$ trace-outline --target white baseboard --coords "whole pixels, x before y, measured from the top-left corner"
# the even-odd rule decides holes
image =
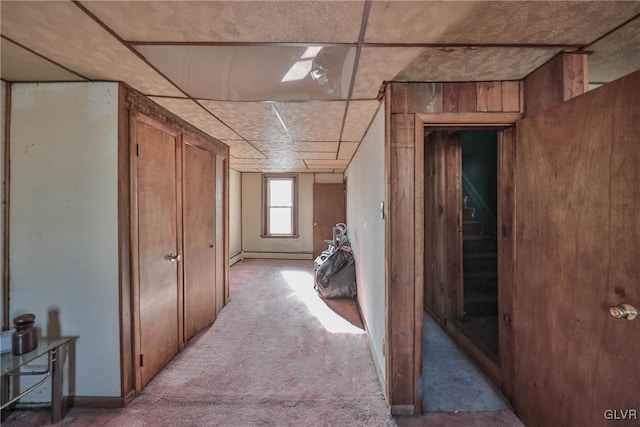
[[[229,258],[229,266],[232,266],[243,259],[243,254],[244,253],[240,252],[233,256]]]

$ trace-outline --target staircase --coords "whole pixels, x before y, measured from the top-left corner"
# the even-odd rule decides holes
[[[465,196],[463,207],[463,254],[464,306],[465,317],[474,317],[497,316],[498,311],[497,272],[497,242],[495,237],[491,235],[486,224],[476,219],[475,210],[467,206],[467,199]]]

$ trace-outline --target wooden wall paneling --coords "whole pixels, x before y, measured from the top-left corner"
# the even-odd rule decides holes
[[[215,320],[216,316],[216,217],[216,173],[215,154],[192,145],[185,141],[184,148],[184,220],[183,224],[184,242],[183,258],[184,280],[185,339],[188,340]]]
[[[413,364],[414,321],[414,271],[415,230],[414,211],[414,173],[415,119],[414,115],[393,114],[391,118],[390,164],[391,174],[388,225],[390,232],[390,243],[393,250],[387,252],[387,256],[394,255],[390,261],[391,279],[389,288],[390,298],[390,318],[392,335],[391,352],[390,356],[392,368],[391,385],[391,407],[397,413],[414,413],[414,368]]]
[[[414,255],[414,314],[414,354],[413,358],[414,372],[414,413],[422,413],[422,386],[423,332],[424,270],[424,251],[425,247],[424,230],[425,226],[424,209],[425,188],[424,183],[425,162],[424,153],[425,149],[424,124],[418,117],[414,116],[415,143],[414,166],[415,174],[414,183],[414,214],[415,232]]]
[[[424,296],[423,301],[425,308],[428,308],[430,313],[436,317],[441,317],[441,313],[436,310],[436,292],[437,274],[436,270],[437,250],[437,216],[434,214],[438,211],[437,186],[435,181],[437,177],[437,160],[438,145],[436,139],[439,138],[436,132],[430,132],[425,142],[424,154],[424,181],[424,206],[423,210],[424,232],[424,274],[423,290]]]
[[[134,388],[136,394],[140,393],[142,386],[142,376],[140,364],[141,347],[140,328],[140,292],[139,269],[139,241],[138,228],[139,224],[138,193],[137,155],[138,137],[138,126],[137,113],[132,111],[128,113],[129,119],[129,127],[128,131],[129,137],[129,153],[130,163],[129,167],[130,185],[130,204],[131,208],[129,218],[130,230],[131,274],[131,297],[132,317],[131,328],[133,352],[133,370]],[[121,327],[126,328],[127,324],[122,324]]]
[[[524,92],[525,114],[529,116],[545,110],[588,91],[588,55],[583,53],[561,53],[553,58],[524,79]]]
[[[118,251],[119,269],[118,273],[119,281],[120,320],[121,372],[121,395],[124,399],[125,406],[135,396],[134,363],[134,355],[132,337],[133,320],[132,315],[132,303],[131,262],[132,261],[130,231],[131,207],[131,177],[129,127],[129,116],[124,107],[125,99],[124,87],[120,84],[118,90],[118,207]]]
[[[443,83],[426,83],[416,82],[416,83],[407,83],[407,113],[438,113],[443,111]]]
[[[522,118],[522,114],[518,113],[481,113],[443,113],[437,114],[423,113],[417,114],[421,119],[425,123],[431,128],[443,127],[453,129],[461,129],[469,127],[473,128],[484,127],[502,127],[506,124],[513,123]]]
[[[511,127],[500,132],[498,144],[498,231],[498,240],[499,316],[498,320],[499,334],[499,362],[501,374],[502,390],[507,398],[513,399],[514,394],[513,383],[515,375],[514,366],[514,336],[515,314],[514,309],[515,287],[514,279],[515,269],[515,238],[514,234],[515,210],[515,180],[514,176],[515,164],[515,127]]]
[[[488,82],[480,82],[476,83],[477,96],[476,103],[476,111],[481,112],[503,112],[502,97],[502,82],[498,81],[494,82],[490,81]]]
[[[462,274],[462,183],[461,175],[462,167],[461,137],[458,132],[443,140],[445,157],[443,165],[444,180],[445,186],[442,197],[444,204],[444,222],[441,229],[445,236],[445,244],[443,248],[446,273],[443,283],[445,287],[445,316],[451,319],[461,317],[464,313],[463,307]]]
[[[454,83],[443,83],[443,94],[444,98],[443,103],[443,112],[477,112],[477,88],[475,82],[456,82]]]
[[[183,237],[184,237],[183,229],[184,221],[184,196],[183,192],[184,186],[184,165],[184,142],[182,133],[177,133],[175,144],[175,157],[176,179],[175,183],[176,195],[176,253],[182,255],[184,251]],[[181,258],[177,263],[177,290],[178,312],[177,316],[178,324],[178,340],[179,352],[183,349],[186,343],[184,322],[185,318],[184,310],[185,306],[184,299],[185,292],[184,287],[184,263]],[[171,129],[172,134],[176,131]]]
[[[3,292],[3,308],[2,331],[9,330],[11,326],[10,317],[9,297],[10,287],[10,264],[9,260],[10,246],[9,234],[10,226],[10,181],[11,173],[10,138],[11,120],[12,84],[7,82],[5,88],[5,114],[0,120],[4,120],[4,146],[2,147],[4,155],[3,162],[3,197],[2,204],[4,222],[3,223]]]
[[[501,81],[502,103],[502,112],[521,112],[520,92],[521,92],[521,81]]]
[[[521,419],[529,426],[567,425],[602,426],[606,410],[638,409],[638,391],[632,385],[640,383],[640,332],[638,320],[613,319],[608,309],[623,302],[638,306],[640,302],[640,219],[640,193],[637,188],[640,175],[640,146],[637,141],[639,119],[640,72],[636,72],[595,90],[517,123],[516,164],[516,278],[517,294],[515,310],[515,406]],[[616,422],[621,425],[638,425],[636,419]]]
[[[383,344],[384,348],[385,364],[385,377],[384,392],[388,403],[392,402],[392,383],[391,379],[393,368],[391,355],[393,326],[391,320],[392,307],[391,288],[391,254],[393,249],[391,239],[390,203],[392,183],[391,180],[394,171],[391,170],[391,139],[392,131],[391,127],[392,109],[392,97],[391,84],[387,84],[385,88],[385,149],[384,153],[385,193],[385,198],[384,217],[386,222],[385,227],[385,293],[384,297],[385,301],[385,339]]]
[[[183,120],[130,87],[125,85],[126,91],[126,105],[128,109],[153,118],[168,127],[176,130],[181,133],[190,140],[192,144],[213,152],[217,155],[221,155],[224,157],[229,157],[229,147],[225,144],[200,130],[194,126]]]
[[[406,114],[408,111],[408,83],[404,82],[392,82],[390,85],[393,96],[387,99],[390,104],[392,114]]]

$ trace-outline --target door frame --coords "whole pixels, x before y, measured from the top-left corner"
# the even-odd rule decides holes
[[[481,113],[418,113],[414,114],[413,133],[414,156],[413,161],[414,179],[413,194],[409,194],[413,199],[414,208],[413,225],[414,233],[413,328],[413,413],[422,413],[422,386],[424,269],[424,187],[425,183],[424,170],[424,146],[425,128],[441,130],[503,129],[498,138],[498,211],[499,247],[498,259],[499,267],[499,320],[500,359],[501,363],[500,369],[491,370],[489,364],[480,365],[500,385],[503,392],[508,398],[512,398],[513,373],[513,272],[514,268],[513,249],[514,237],[512,232],[513,227],[515,207],[513,203],[513,163],[515,131],[504,132],[507,128],[515,129],[515,122],[523,117],[521,113],[498,113],[485,112]],[[385,284],[386,306],[390,307],[391,282],[392,272],[387,268]],[[391,321],[387,317],[386,346],[391,342]],[[390,247],[391,237],[387,226],[386,247]],[[386,158],[391,159],[391,147],[388,143]],[[387,379],[393,374],[387,361]],[[390,393],[390,384],[387,380],[387,397]],[[449,330],[453,326],[448,324],[444,330]]]

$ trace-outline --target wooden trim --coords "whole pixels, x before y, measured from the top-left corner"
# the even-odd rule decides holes
[[[502,384],[502,389],[507,398],[513,400],[515,396],[514,383],[515,373],[514,366],[515,344],[515,252],[515,165],[516,159],[515,140],[516,130],[514,126],[500,132],[498,143],[498,248],[498,268],[499,292],[498,296],[499,310],[498,316],[499,338],[499,354]]]
[[[141,371],[139,363],[141,351],[140,322],[140,314],[139,310],[140,304],[139,294],[140,290],[139,275],[139,247],[138,231],[139,227],[138,218],[139,209],[138,202],[138,193],[137,156],[136,154],[138,113],[133,111],[129,113],[129,134],[130,182],[130,235],[131,269],[132,273],[131,278],[132,331],[133,341],[133,359],[134,387],[136,394],[139,394],[142,388],[142,380]]]
[[[384,157],[385,205],[384,209],[385,227],[385,267],[385,293],[384,297],[385,305],[385,337],[383,345],[384,346],[385,368],[385,378],[384,391],[387,402],[391,404],[392,394],[391,386],[392,380],[391,378],[394,366],[391,356],[393,326],[391,322],[392,309],[390,296],[391,290],[391,271],[392,247],[391,243],[390,214],[389,206],[391,187],[391,181],[394,171],[391,170],[391,132],[392,96],[391,85],[387,85],[385,89],[385,140]]]
[[[124,407],[128,403],[126,397],[112,397],[90,396],[65,396],[63,399],[63,406],[68,408],[72,407],[87,408],[102,408],[111,409]]]
[[[229,146],[205,133],[194,126],[179,118],[175,115],[125,84],[126,92],[126,109],[152,117],[158,122],[171,127],[169,128],[182,134],[195,144],[201,145],[218,155],[228,158],[229,154]]]
[[[12,84],[7,82],[5,88],[5,115],[0,119],[4,121],[5,126],[4,131],[4,142],[3,151],[4,155],[3,174],[3,249],[3,309],[2,330],[9,330],[10,326],[9,314],[10,308],[9,303],[10,281],[10,266],[9,262],[10,240],[10,175],[11,166],[10,143]]]
[[[175,147],[176,191],[176,244],[177,254],[183,254],[184,242],[183,222],[184,191],[183,193],[184,171],[184,139],[182,133],[178,133],[176,138]],[[177,312],[178,334],[178,352],[184,349],[186,341],[185,324],[185,308],[184,303],[185,299],[184,295],[185,291],[184,282],[184,262],[180,260],[177,264]]]
[[[424,277],[424,262],[416,262],[424,259],[424,193],[424,164],[425,134],[421,119],[415,116],[415,156],[414,160],[415,180],[414,188],[415,232],[414,257],[416,261],[414,265],[414,336],[414,355],[413,359],[414,369],[414,405],[416,413],[422,413],[422,397],[423,323]]]
[[[131,265],[131,235],[130,231],[131,209],[130,181],[131,177],[129,134],[129,118],[124,108],[124,87],[119,84],[118,93],[118,235],[118,254],[119,264],[118,268],[119,284],[120,347],[121,351],[120,359],[121,367],[121,396],[125,397],[134,391],[133,364],[132,317],[132,295],[131,278],[132,274]]]
[[[453,125],[460,125],[456,127],[464,127],[481,125],[484,126],[503,126],[512,124],[521,119],[523,114],[519,113],[490,112],[482,112],[478,113],[418,113],[417,115],[422,121],[424,126],[435,127],[442,125],[448,126]]]
[[[261,238],[285,238],[283,239],[299,238],[299,174],[274,174],[266,173],[262,175],[261,198]],[[267,208],[268,196],[267,187],[269,179],[293,179],[293,195],[292,218],[292,235],[276,235],[268,233],[268,215]]]
[[[230,163],[229,158],[225,158],[223,162],[224,167],[223,176],[224,181],[223,186],[224,191],[223,198],[223,231],[224,235],[223,240],[223,263],[224,267],[223,276],[223,306],[227,304],[229,300],[229,275],[230,261],[229,254],[230,246],[229,238],[230,234],[229,229],[229,193],[230,173],[229,169]]]
[[[390,411],[391,415],[396,416],[409,416],[418,413],[414,405],[390,405]]]

